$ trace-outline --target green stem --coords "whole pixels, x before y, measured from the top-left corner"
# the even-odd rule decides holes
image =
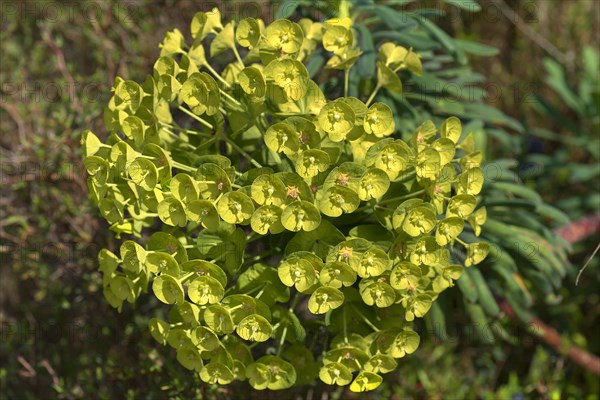
[[[239,305],[233,307],[227,310],[231,313],[231,312],[241,308],[243,307],[243,304],[239,304]]]
[[[219,195],[212,203],[216,206],[223,195],[225,193],[220,193]]]
[[[207,63],[206,63],[202,65],[207,68],[214,76],[228,88],[232,87],[231,86],[230,84],[221,77],[219,73],[218,73]]]
[[[400,183],[405,182],[416,177],[416,170],[412,169],[410,172],[404,173],[398,177],[395,181],[396,183]]]
[[[344,342],[346,343],[350,342],[348,341],[347,328],[347,322],[346,311],[346,307],[343,307],[343,326]]]
[[[348,0],[342,0],[339,2],[338,11],[338,18],[342,19],[343,18],[349,18],[350,16],[350,1]]]
[[[266,288],[266,284],[256,295],[256,296],[253,297],[256,299],[258,299],[263,295]]]
[[[248,259],[244,262],[244,265],[257,262],[257,261],[261,261],[260,260],[270,256],[273,252],[270,250],[260,255],[258,255],[252,258]]]
[[[355,311],[357,312],[364,322],[376,332],[378,332],[381,330],[375,326],[371,321],[354,306],[352,306]]]
[[[217,257],[210,261],[214,263],[220,260],[226,256],[233,251],[229,250],[224,252]]]
[[[195,149],[194,146],[193,146],[184,140],[172,131],[169,129],[165,127],[163,127],[163,131],[168,133],[169,134],[177,141],[182,145],[187,147],[191,149]]]
[[[283,348],[284,343],[287,335],[287,330],[288,328],[286,324],[283,329],[282,336],[280,340],[279,345],[276,356],[279,357]]]
[[[366,106],[369,107],[369,106],[374,99],[376,95],[380,89],[381,87],[381,85],[377,84],[375,88],[368,99],[366,103]]]
[[[180,110],[187,114],[196,120],[203,125],[212,130],[213,129],[214,129],[213,125],[206,121],[201,118],[193,113],[182,106],[178,106],[179,110]]]
[[[268,283],[265,283],[263,284],[253,288],[246,292],[243,294],[250,295],[258,291],[260,291],[264,290],[267,284]],[[228,289],[227,289],[226,293],[235,287],[233,287],[233,286]]]
[[[220,89],[219,88],[220,93],[234,104],[238,106],[241,106],[241,103],[237,100],[229,95],[229,94],[224,91]]]
[[[134,218],[134,219],[138,220],[148,218],[154,218],[158,217],[158,213],[149,213],[142,211],[140,213],[134,216],[132,215]]]
[[[293,312],[300,298],[299,293],[296,293],[288,310],[289,312]]]
[[[376,206],[382,205],[394,202],[396,201],[409,199],[420,195],[424,193],[426,189],[421,189],[421,190],[407,194],[408,195],[393,198],[387,199],[376,204]]]
[[[236,58],[242,67],[243,69],[245,66],[243,60],[241,58],[236,46],[234,45],[232,48],[232,49],[234,53]]]
[[[457,237],[454,239],[465,247],[465,248],[468,247],[468,244],[462,240],[458,237]]]
[[[195,172],[196,170],[196,168],[191,167],[187,165],[180,163],[176,161],[172,160],[172,166],[178,169],[190,172]]]
[[[262,165],[259,163],[251,156],[232,140],[226,136],[222,135],[222,138],[229,144],[237,151],[241,154],[253,165],[258,168],[262,168]]]
[[[180,278],[179,279],[180,282],[182,283],[186,281],[188,279],[196,274],[196,272],[194,271],[192,271]]]
[[[174,130],[188,134],[196,135],[201,136],[207,137],[211,137],[213,136],[209,133],[201,132],[196,130],[183,128],[181,127],[169,124],[161,123],[161,124],[165,130],[172,134],[176,134],[174,132],[170,131],[170,129],[174,129]]]
[[[349,85],[349,68],[348,68],[344,70],[344,97],[348,97]]]

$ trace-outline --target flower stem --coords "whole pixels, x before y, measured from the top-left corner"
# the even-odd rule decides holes
[[[203,125],[212,130],[213,129],[214,129],[213,125],[196,115],[192,112],[188,110],[182,106],[178,106],[179,110],[180,110],[187,114],[199,122]]]
[[[347,328],[346,309],[346,308],[347,307],[343,307],[343,326],[344,342],[346,343],[350,342],[348,341]]]
[[[282,334],[277,352],[277,357],[280,357],[281,352],[283,348],[283,347],[287,334],[288,327],[286,326],[284,326]]]
[[[226,92],[220,89],[219,88],[220,93],[234,104],[237,106],[240,106],[241,104],[241,103]]]
[[[258,168],[262,168],[262,165],[259,163],[236,143],[232,140],[226,136],[222,135],[222,138],[244,157],[253,165]]]
[[[234,53],[236,58],[242,67],[243,69],[245,66],[243,60],[241,58],[236,46],[234,45],[232,48],[232,49]]]
[[[353,308],[366,324],[370,327],[376,332],[378,332],[381,330],[375,326],[368,318],[354,306],[352,306]]]
[[[213,69],[207,61],[205,64],[203,64],[214,76],[228,88],[232,87],[231,86],[231,85],[220,76],[220,74]]]
[[[380,90],[381,86],[382,85],[377,84],[375,88],[368,99],[366,103],[367,108],[368,107],[374,99],[379,90]]]
[[[176,161],[172,160],[172,166],[178,169],[190,172],[195,172],[196,170],[196,169],[187,165],[180,163]]]
[[[348,97],[349,85],[349,68],[348,68],[344,70],[344,97]]]
[[[422,194],[425,192],[425,189],[421,189],[421,190],[407,194],[408,195],[393,198],[387,199],[376,204],[376,206],[382,205],[394,202],[400,200],[404,200],[412,198]]]

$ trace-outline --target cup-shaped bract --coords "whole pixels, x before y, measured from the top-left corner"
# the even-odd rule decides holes
[[[394,289],[401,290],[413,290],[419,286],[419,282],[422,276],[422,269],[418,266],[409,262],[400,262],[392,268],[389,280],[390,280],[390,284]]]
[[[173,197],[168,197],[159,203],[157,209],[159,218],[166,224],[172,226],[177,226],[184,227],[187,223],[186,207],[184,205],[181,201]]]
[[[402,94],[403,88],[402,83],[400,79],[396,73],[382,62],[378,61],[377,64],[377,82],[380,87],[384,87],[393,93]]]
[[[367,305],[371,306],[375,305],[378,307],[383,308],[391,306],[396,301],[396,295],[394,289],[388,284],[379,280],[363,280],[361,282],[360,293],[363,300]]]
[[[221,218],[226,222],[232,224],[247,224],[250,220],[255,209],[251,198],[239,191],[224,193],[217,205],[217,209]]]
[[[285,103],[289,101],[296,101],[302,99],[308,91],[308,72],[303,64],[298,61],[289,59],[283,59],[281,60],[273,60],[264,68],[264,74],[267,82],[272,84],[271,91],[267,93],[272,99],[278,103]]]
[[[203,381],[210,384],[216,384],[225,385],[231,383],[235,378],[230,368],[226,365],[221,363],[215,362],[211,362],[203,367],[200,371],[199,375],[202,380]]]
[[[194,15],[191,22],[190,29],[191,34],[194,39],[200,41],[206,37],[207,35],[223,28],[221,21],[221,14],[218,8],[214,8],[209,12],[199,12]]]
[[[260,358],[246,368],[246,374],[252,387],[258,390],[268,389],[279,390],[291,387],[296,382],[296,370],[291,364],[276,356],[271,356],[267,355]]]
[[[206,162],[199,166],[194,175],[196,181],[198,185],[199,195],[201,199],[209,200],[213,201],[217,199],[223,194],[231,190],[231,182],[227,174],[219,165],[210,162]]]
[[[473,229],[476,236],[480,236],[482,225],[486,222],[487,216],[487,211],[485,207],[483,207],[478,209],[469,216],[467,220]]]
[[[319,127],[328,134],[329,138],[334,142],[339,142],[345,139],[347,134],[353,129],[355,121],[355,115],[353,110],[348,104],[341,100],[328,102],[321,110],[318,116]]]
[[[379,138],[387,136],[393,133],[395,126],[392,110],[384,103],[374,103],[368,110],[364,118],[364,128],[367,133],[372,134]]]
[[[240,86],[245,93],[253,98],[261,99],[265,96],[267,88],[265,78],[262,73],[258,68],[254,67],[245,67],[238,75],[238,82]]]
[[[348,264],[337,261],[326,263],[319,274],[319,280],[322,285],[329,286],[339,289],[343,286],[352,286],[357,279],[357,274]]]
[[[321,286],[314,291],[309,298],[308,305],[309,310],[314,314],[323,314],[339,307],[344,303],[344,295],[340,290],[329,286]]]
[[[476,243],[471,243],[467,244],[467,257],[465,261],[465,266],[469,267],[469,266],[478,264],[484,260],[487,256],[489,252],[489,244],[484,242],[480,242]]]
[[[457,216],[464,219],[468,218],[475,209],[477,204],[477,200],[473,195],[469,194],[460,194],[453,197],[449,202],[446,215],[449,216]]]
[[[390,355],[378,353],[371,358],[365,363],[364,368],[367,372],[380,373],[387,373],[392,371],[396,369],[398,364]]]
[[[360,277],[365,278],[379,276],[391,267],[391,262],[387,254],[383,249],[376,247],[371,247],[362,254],[358,267],[357,272]]]
[[[337,55],[340,55],[346,52],[353,44],[353,39],[354,41],[352,30],[343,26],[326,23],[324,27],[324,31],[322,39],[324,48],[329,51]]]
[[[295,232],[302,230],[307,231],[311,231],[318,228],[321,222],[321,216],[319,210],[310,202],[302,200],[297,200],[288,205],[283,209],[281,217],[281,223],[287,230]]]
[[[230,314],[228,310],[224,307],[218,304],[214,304],[207,307],[204,312],[203,317],[205,322],[210,329],[219,334],[231,334],[234,330],[234,325]]]
[[[202,305],[218,303],[224,296],[224,288],[218,280],[209,276],[198,276],[189,283],[188,290],[188,296],[195,304]]]
[[[390,180],[394,180],[400,176],[404,172],[409,170],[412,164],[412,152],[404,142],[400,141],[395,141],[387,144],[377,152],[369,151],[367,154],[368,159],[373,161],[372,165],[386,172]]]
[[[173,277],[169,275],[160,275],[154,279],[152,287],[154,293],[157,298],[162,302],[168,304],[174,304],[183,302],[184,298],[184,293],[183,288],[181,284],[178,280]]]
[[[185,210],[187,219],[193,222],[201,224],[205,228],[213,230],[218,228],[219,224],[219,215],[217,210],[213,203],[207,200],[192,200],[186,205]]]
[[[441,246],[445,246],[449,243],[453,243],[454,241],[463,230],[464,226],[464,219],[457,217],[449,217],[439,221],[437,226],[436,235],[436,239],[437,243]]]
[[[317,273],[310,261],[303,258],[291,258],[282,262],[277,269],[279,277],[286,286],[295,286],[297,290],[303,293],[311,292],[309,291],[318,281]]]
[[[265,143],[270,150],[277,153],[282,152],[289,156],[294,154],[297,152],[300,145],[298,137],[291,125],[284,123],[277,123],[270,126],[266,132],[264,139]]]
[[[329,385],[335,385],[344,386],[349,384],[352,380],[352,373],[347,367],[342,364],[338,362],[333,362],[323,365],[319,372],[319,378],[325,383]]]
[[[263,235],[268,233],[275,234],[282,232],[285,229],[281,222],[281,215],[282,211],[280,207],[273,205],[263,205],[255,210],[251,218],[251,227],[253,231]]]
[[[377,388],[382,383],[383,379],[380,375],[372,372],[362,371],[354,380],[350,386],[350,390],[354,392],[361,392],[373,390]]]
[[[259,23],[256,19],[252,18],[245,18],[239,22],[236,30],[235,37],[238,43],[243,47],[252,49],[257,45],[260,40],[261,34],[261,29]]]
[[[245,340],[257,342],[263,342],[270,339],[273,328],[267,319],[257,314],[253,314],[248,316],[241,320],[237,326],[236,331],[241,338]]]
[[[307,179],[314,177],[320,173],[326,171],[330,164],[330,158],[327,152],[317,149],[310,149],[301,152],[296,160],[296,172],[302,177]]]
[[[274,22],[267,27],[265,31],[265,36],[266,40],[270,46],[286,54],[295,54],[300,50],[304,37],[301,27],[297,24],[288,20],[282,19]]]
[[[193,178],[189,175],[185,173],[179,173],[173,177],[170,183],[170,187],[172,195],[178,200],[187,205],[191,202],[198,199],[198,189],[197,184]]]
[[[360,200],[356,192],[349,188],[341,185],[334,185],[317,193],[317,203],[321,212],[330,217],[337,217],[345,213],[351,213],[356,210],[360,202]]]
[[[251,194],[254,201],[260,205],[265,205],[269,206],[272,205],[279,206],[284,203],[286,195],[286,188],[282,180],[278,177],[272,174],[263,174],[254,180],[251,186]]]
[[[467,170],[460,174],[458,177],[457,194],[477,195],[480,193],[483,186],[484,180],[484,175],[482,169],[478,167],[474,167]]]

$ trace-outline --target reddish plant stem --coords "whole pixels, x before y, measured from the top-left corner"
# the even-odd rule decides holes
[[[538,329],[537,335],[548,345],[560,354],[567,356],[573,362],[579,365],[597,376],[600,376],[600,358],[575,345],[570,343],[563,338],[560,333],[533,315],[530,322]],[[600,230],[600,214],[592,214],[594,215],[585,216],[562,227],[555,229],[555,233],[560,236],[568,242],[572,244],[576,243],[599,232]],[[508,317],[514,321],[518,322],[519,320],[509,303],[504,299],[500,299],[499,306]]]
[[[532,316],[531,322],[538,330],[537,335],[547,344],[559,353],[567,356],[570,360],[586,369],[588,371],[600,377],[600,358],[573,344],[571,344],[564,340],[560,333],[537,318]],[[511,307],[506,300],[502,299],[499,305],[506,315],[514,321],[518,321],[518,318]]]

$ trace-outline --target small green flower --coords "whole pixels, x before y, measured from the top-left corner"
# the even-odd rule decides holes
[[[289,59],[283,59],[281,60],[273,60],[265,67],[264,72],[267,81],[274,85],[273,89],[279,89],[286,96],[282,98],[280,93],[276,90],[268,95],[272,97],[279,103],[299,100],[303,98],[307,92],[308,88],[308,72],[303,64],[298,61]]]
[[[314,291],[310,297],[308,303],[308,307],[311,313],[316,314],[323,314],[342,305],[344,301],[344,296],[342,292],[336,288],[325,286],[321,286]]]
[[[286,54],[295,54],[300,50],[304,36],[301,27],[295,23],[285,19],[283,20],[278,20],[269,25],[266,29],[265,34],[266,39],[270,46]]]
[[[258,43],[260,39],[261,33],[261,29],[259,24],[257,20],[253,18],[245,18],[239,22],[238,26],[236,30],[235,37],[237,41],[241,46],[246,47],[251,49],[255,47]]]
[[[345,139],[347,134],[351,131],[354,126],[355,116],[354,112],[351,107],[341,100],[337,100],[332,102],[328,102],[321,110],[318,117],[319,127],[328,134],[330,139],[335,142],[339,142]]]
[[[487,219],[487,211],[485,207],[481,207],[470,215],[467,220],[472,227],[476,236],[479,236],[481,232],[481,228],[485,223]]]
[[[323,47],[328,51],[332,52],[337,55],[340,55],[346,52],[353,44],[353,35],[351,30],[343,26],[333,25],[326,23],[322,41],[323,41]]]
[[[335,385],[344,386],[348,384],[352,381],[352,373],[347,367],[342,364],[338,362],[333,362],[325,365],[320,369],[319,374],[319,378],[325,383],[329,385]]]
[[[257,342],[263,342],[269,339],[273,330],[273,328],[267,319],[257,314],[246,316],[238,325],[236,331],[241,338],[245,340]]]
[[[374,103],[367,112],[364,118],[364,128],[367,133],[371,133],[380,138],[387,136],[393,133],[395,126],[392,111],[385,103]]]
[[[482,242],[472,243],[467,244],[467,257],[464,265],[468,267],[472,265],[476,265],[480,263],[486,258],[489,253],[490,248],[488,243]]]
[[[243,91],[249,95],[257,98],[261,98],[265,96],[266,92],[266,84],[265,79],[261,72],[258,68],[254,67],[245,67],[238,75],[238,81]]]

